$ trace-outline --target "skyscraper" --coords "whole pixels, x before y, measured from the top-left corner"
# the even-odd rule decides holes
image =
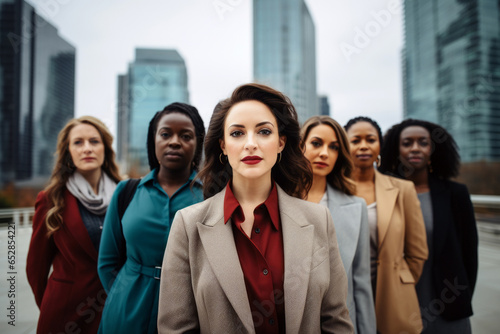
[[[330,116],[330,107],[328,99],[328,96],[324,95],[320,95],[319,97],[318,95],[319,111],[320,111],[319,114],[320,115]]]
[[[500,160],[500,1],[486,0],[463,1],[451,0],[425,0],[413,1],[405,0],[405,47],[403,51],[403,64],[404,114],[405,118],[418,118],[441,124],[453,135],[460,149],[462,161],[469,162],[484,160]]]
[[[132,167],[141,173],[146,173],[149,169],[146,146],[146,139],[149,122],[156,112],[161,110],[167,105],[174,102],[180,102],[189,103],[188,83],[186,66],[184,60],[176,50],[169,50],[136,48],[135,61],[129,64],[128,74],[118,76],[118,118],[117,122],[118,128],[118,156],[123,167],[127,170]]]
[[[53,154],[56,148],[57,135],[67,121],[74,116],[75,72],[75,48],[59,36],[57,29],[37,14],[33,7],[21,0],[0,0],[0,7],[0,177],[1,184],[12,181],[30,180],[34,178],[49,178],[53,165]]]
[[[303,0],[253,0],[253,61],[254,81],[266,84],[282,92],[290,98],[297,110],[300,122],[304,122],[308,117],[319,114],[316,85],[315,26],[307,6]]]

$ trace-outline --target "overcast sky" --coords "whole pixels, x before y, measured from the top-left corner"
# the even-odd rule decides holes
[[[191,103],[198,108],[207,126],[214,106],[219,100],[227,97],[237,85],[252,81],[252,1],[248,0],[85,0],[29,0],[38,13],[59,29],[59,34],[76,48],[76,116],[93,115],[102,119],[115,134],[116,127],[117,75],[126,73],[128,64],[134,60],[135,47],[166,48],[177,49],[186,62]],[[319,94],[328,95],[332,116],[343,125],[352,117],[363,115],[376,119],[384,130],[402,119],[401,59],[403,10],[400,0],[306,0],[315,24],[316,33],[317,84]]]

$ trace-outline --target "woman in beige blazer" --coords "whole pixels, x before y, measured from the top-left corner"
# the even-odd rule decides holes
[[[423,330],[415,285],[422,272],[424,263],[428,255],[425,227],[418,198],[414,186],[411,182],[383,175],[374,169],[374,162],[380,159],[380,144],[382,137],[380,128],[376,122],[366,117],[357,117],[349,121],[345,126],[351,147],[351,154],[355,166],[353,178],[356,183],[357,195],[365,199],[368,206],[368,219],[370,227],[371,269],[372,285],[375,302],[377,329],[380,333],[419,333]]]
[[[351,333],[353,329],[346,304],[347,282],[339,252],[333,222],[327,208],[297,198],[310,187],[311,176],[308,164],[299,147],[299,127],[295,110],[288,98],[272,88],[257,84],[247,84],[237,88],[230,98],[221,102],[214,111],[205,141],[205,166],[199,174],[203,182],[205,201],[179,211],[176,215],[167,245],[162,269],[158,321],[159,333]]]

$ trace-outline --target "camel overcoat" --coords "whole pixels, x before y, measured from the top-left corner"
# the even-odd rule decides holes
[[[375,301],[377,329],[382,334],[403,333],[420,333],[423,327],[415,285],[421,275],[428,252],[426,237],[426,232],[420,205],[414,185],[411,181],[403,180],[385,175],[375,171],[375,186],[377,210],[378,245],[377,278]]]

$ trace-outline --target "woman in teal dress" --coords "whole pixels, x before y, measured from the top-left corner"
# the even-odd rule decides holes
[[[124,189],[126,181],[119,183],[112,199],[105,219],[98,260],[98,271],[100,279],[108,295],[103,312],[99,333],[157,333],[157,319],[161,264],[174,215],[178,210],[203,200],[201,184],[193,182],[200,163],[205,130],[203,122],[196,108],[182,103],[173,103],[156,113],[149,125],[147,142],[148,158],[151,171],[139,183],[135,193],[120,222],[118,206],[120,192]]]

